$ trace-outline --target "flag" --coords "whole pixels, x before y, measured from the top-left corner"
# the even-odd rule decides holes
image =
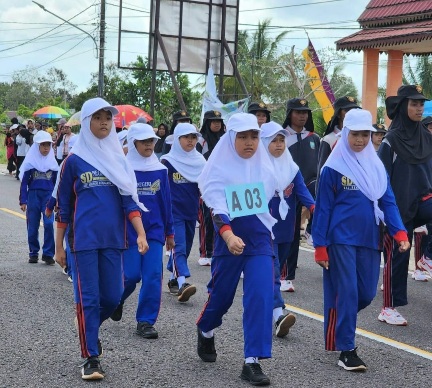
[[[334,113],[333,105],[335,98],[332,89],[324,73],[323,67],[321,63],[310,39],[309,39],[307,48],[303,50],[302,54],[306,62],[304,70],[306,76],[309,80],[309,83],[314,95],[322,110],[324,119],[327,124],[330,121]]]
[[[221,116],[226,122],[232,114],[242,112],[247,112],[248,102],[249,104],[249,98],[244,99],[223,104],[217,96],[216,86],[214,74],[213,70],[210,66],[206,79],[206,88],[204,92],[203,97],[201,120],[201,124],[202,124],[205,111],[213,110],[221,112]]]

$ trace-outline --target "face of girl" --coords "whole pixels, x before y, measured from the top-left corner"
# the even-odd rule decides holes
[[[197,135],[195,134],[190,134],[182,136],[179,137],[179,141],[181,146],[184,151],[188,152],[192,151],[195,147],[197,142]]]
[[[210,129],[211,131],[216,133],[219,132],[222,126],[222,124],[220,120],[211,120],[210,123]]]
[[[350,131],[348,135],[348,143],[352,151],[357,152],[361,152],[367,145],[370,140],[371,136],[371,132],[366,130],[362,131]]]
[[[258,147],[259,143],[259,135],[258,131],[254,130],[247,130],[249,131],[239,132],[236,134],[235,145],[235,149],[237,153],[240,157],[244,159],[248,159],[252,157],[255,153]]]
[[[379,147],[381,144],[385,134],[381,132],[377,132],[377,133],[372,132],[372,141],[373,145]]]
[[[39,144],[39,150],[42,155],[43,156],[47,156],[49,154],[51,147],[51,142],[44,142]]]
[[[307,121],[308,117],[308,111],[304,110],[296,110],[294,108],[291,112],[291,128],[298,132],[300,132],[304,127]]]
[[[134,143],[138,153],[142,156],[145,157],[150,157],[154,150],[155,144],[154,139],[150,138],[152,139],[139,140],[135,140],[135,142]]]
[[[266,123],[267,119],[266,113],[263,111],[256,111],[255,115],[257,118],[258,124],[260,128],[262,124]]]
[[[90,129],[92,133],[96,138],[101,139],[108,137],[112,128],[112,112],[101,109],[93,114],[91,118],[90,125]]]
[[[165,134],[165,128],[164,126],[160,126],[158,129],[158,136],[164,136]]]
[[[424,110],[424,100],[416,100],[408,99],[408,104],[407,113],[409,118],[413,121],[421,121]]]
[[[268,147],[270,153],[273,157],[277,158],[281,156],[285,150],[286,147],[285,142],[285,136],[281,134],[278,134],[270,143]]]

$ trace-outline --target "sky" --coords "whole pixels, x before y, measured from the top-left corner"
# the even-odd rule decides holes
[[[86,91],[91,79],[91,74],[99,71],[94,40],[98,43],[99,0],[37,0],[50,12],[76,25],[79,29],[67,24],[55,16],[43,10],[29,0],[0,0],[2,12],[0,14],[0,82],[11,82],[13,73],[24,70],[30,66],[43,73],[51,67],[55,67],[64,71],[67,76],[77,87],[76,92]],[[357,20],[370,0],[240,0],[239,29],[253,32],[258,22],[267,18],[271,19],[271,25],[281,27],[274,29],[276,35],[284,31],[289,31],[281,45],[281,49],[289,51],[294,44],[297,54],[307,46],[307,33],[317,50],[329,47],[335,48],[335,41],[359,30]],[[106,0],[106,40],[105,63],[113,61],[117,63],[118,49],[119,14],[119,0]],[[123,0],[123,8],[122,28],[145,31],[148,24],[151,0]],[[148,51],[147,41],[140,34],[123,34],[121,56],[121,60],[123,64],[133,60],[139,55],[146,56]],[[362,53],[348,53],[344,73],[351,76],[361,95],[362,69]],[[380,85],[385,82],[384,72],[380,70]],[[191,76],[192,85],[198,81],[199,76]],[[385,66],[385,55],[381,55],[380,62]]]

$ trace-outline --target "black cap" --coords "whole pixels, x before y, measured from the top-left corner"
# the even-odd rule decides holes
[[[324,136],[325,136],[333,132],[335,127],[339,121],[339,114],[341,110],[361,109],[357,102],[355,98],[351,96],[344,96],[339,98],[333,103],[334,113],[332,117],[327,126]]]
[[[385,125],[377,123],[375,124],[373,124],[373,126],[376,130],[375,134],[376,133],[387,133],[387,129],[386,129]]]
[[[421,121],[424,126],[427,126],[432,123],[432,116],[428,116],[426,117]]]
[[[308,111],[308,119],[305,125],[306,130],[313,132],[314,130],[314,125],[312,117],[312,112],[310,108],[306,99],[302,98],[294,98],[287,101],[286,118],[282,126],[284,128],[291,125],[291,117],[290,115],[292,110],[304,111]]]
[[[222,117],[221,112],[212,110],[211,110],[204,112],[203,122],[205,122],[207,120],[223,120]]]
[[[173,122],[175,122],[182,119],[190,119],[188,120],[192,121],[191,118],[187,112],[183,110],[182,110],[175,112],[172,116]]]
[[[253,114],[258,111],[262,111],[268,114],[272,113],[269,111],[267,106],[265,103],[261,102],[252,102],[248,107],[248,113],[252,113]]]
[[[396,96],[391,96],[387,97],[385,101],[387,114],[390,119],[394,118],[398,109],[402,102],[407,99],[420,100],[425,100],[430,101],[422,94],[423,90],[422,86],[418,85],[403,85],[399,87]]]

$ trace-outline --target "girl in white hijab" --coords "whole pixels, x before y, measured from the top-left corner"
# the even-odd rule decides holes
[[[294,314],[283,314],[285,303],[280,291],[294,292],[292,281],[295,277],[295,272],[297,260],[288,261],[289,257],[296,259],[296,256],[289,254],[294,238],[294,232],[296,217],[296,206],[306,206],[312,213],[316,203],[306,186],[303,177],[286,146],[286,139],[289,135],[288,131],[283,129],[278,123],[271,121],[261,125],[261,139],[267,151],[274,168],[278,184],[276,192],[270,202],[271,213],[278,221],[273,227],[274,240],[273,245],[275,254],[274,267],[274,276],[275,280],[273,317],[275,325],[275,333],[277,337],[283,337],[287,335],[291,326],[295,323],[296,318]],[[298,199],[301,204],[297,204]],[[283,276],[281,281],[281,272]]]
[[[54,152],[52,148],[52,139],[49,133],[44,131],[40,131],[34,135],[33,144],[30,148],[20,168],[19,179],[21,180],[20,195],[19,201],[21,210],[26,213],[29,251],[29,263],[37,263],[40,248],[39,237],[39,226],[42,213],[44,229],[44,241],[42,249],[42,260],[49,265],[54,265],[54,242],[53,215],[44,215],[45,205],[49,200],[57,177],[58,165],[55,159]]]
[[[268,205],[278,186],[273,166],[259,136],[260,129],[255,115],[243,113],[232,115],[228,122],[226,134],[222,136],[209,158],[203,171],[198,180],[203,200],[212,211],[216,234],[214,253],[211,265],[212,277],[208,285],[209,297],[197,322],[198,330],[198,354],[204,362],[214,362],[217,356],[214,344],[214,329],[222,324],[222,318],[232,304],[241,273],[244,272],[243,287],[243,303],[244,352],[245,362],[242,369],[241,378],[255,385],[269,385],[269,378],[262,372],[258,358],[271,358],[272,339],[273,279],[273,250],[271,236],[272,227],[277,221],[270,214]]]
[[[177,296],[179,302],[185,302],[196,293],[196,286],[185,281],[191,276],[187,261],[191,250],[195,233],[196,220],[198,219],[199,193],[197,180],[206,162],[202,154],[195,149],[199,135],[195,126],[189,123],[178,123],[174,129],[172,146],[169,152],[161,157],[161,163],[167,167],[171,193],[175,238],[176,244],[171,253],[167,268],[172,274],[168,284],[170,293]]]
[[[119,304],[123,291],[122,255],[128,244],[126,236],[126,215],[132,224],[137,234],[137,244],[139,252],[143,254],[149,249],[141,218],[141,210],[147,210],[138,200],[136,176],[126,159],[116,135],[113,116],[118,113],[117,109],[101,98],[94,98],[85,102],[81,110],[81,128],[80,133],[71,153],[62,164],[57,193],[58,215],[56,243],[56,261],[64,268],[66,264],[66,255],[63,244],[66,228],[70,225],[68,233],[71,255],[70,260],[76,303],[77,322],[81,347],[81,355],[85,359],[82,366],[82,378],[86,380],[97,380],[105,377],[98,358],[103,351],[99,337],[99,328],[103,321],[109,318]]]
[[[326,350],[341,350],[338,365],[349,371],[366,370],[366,364],[356,355],[355,336],[357,313],[371,303],[376,293],[380,270],[381,251],[380,221],[385,222],[389,232],[398,243],[401,251],[405,251],[410,247],[406,230],[402,222],[386,172],[371,143],[371,132],[376,131],[372,124],[372,116],[368,110],[353,109],[346,114],[340,140],[322,168],[315,211],[312,225],[316,262],[325,269],[323,273],[324,291],[324,325]]]

